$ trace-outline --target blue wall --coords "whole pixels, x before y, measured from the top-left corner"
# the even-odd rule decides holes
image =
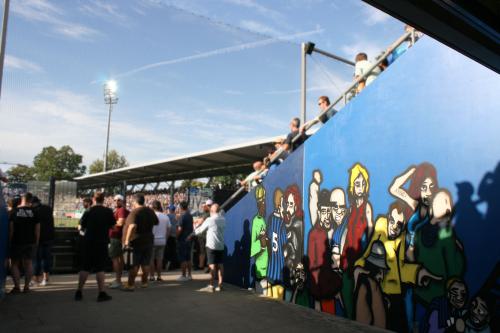
[[[309,212],[309,187],[315,170],[322,171],[321,189],[341,188],[348,194],[349,169],[359,162],[369,173],[367,200],[371,205],[374,224],[379,216],[387,214],[390,204],[398,200],[388,191],[391,184],[409,168],[426,162],[433,166],[437,173],[431,199],[441,190],[449,191],[454,208],[450,227],[440,229],[439,238],[445,231],[453,254],[443,254],[444,262],[457,259],[463,267],[453,272],[432,268],[436,261],[422,259],[423,249],[415,245],[417,259],[405,258],[405,262],[418,264],[446,281],[418,287],[411,283],[404,284],[403,292],[395,297],[395,301],[403,301],[408,324],[390,322],[394,308],[387,307],[384,314],[368,314],[372,324],[398,330],[404,326],[411,329],[415,320],[425,332],[430,324],[443,325],[444,312],[459,311],[453,315],[467,325],[472,325],[472,312],[478,304],[477,295],[485,299],[493,318],[488,323],[494,326],[498,320],[499,287],[500,229],[500,108],[499,97],[500,77],[495,73],[425,36],[411,49],[403,55],[304,144],[303,168],[291,164],[266,179],[265,185],[285,187],[303,177],[303,191],[305,218],[304,246],[307,250],[308,235],[312,227]],[[227,214],[230,218],[226,235],[228,244],[241,235],[241,224],[233,221],[251,220],[256,211],[255,200],[249,195]],[[464,303],[453,310],[447,292],[453,283],[466,290]],[[354,319],[356,314],[346,312],[338,302],[343,297],[337,294],[333,309],[322,303],[316,308],[333,313],[343,313]],[[435,287],[437,297],[431,302],[416,302],[420,291],[428,291]],[[425,228],[416,231],[417,239],[423,240],[431,228]],[[366,251],[370,237],[369,232],[361,244]],[[354,213],[352,203],[348,203],[347,218]],[[382,325],[374,319],[378,315],[387,319]],[[407,238],[401,248],[405,250],[410,246]],[[345,287],[348,273],[344,271],[342,276]],[[368,319],[358,312],[356,317],[363,321]],[[409,179],[402,187],[409,192]],[[387,298],[386,289],[382,282],[382,290]],[[406,213],[406,224],[412,214]],[[310,280],[305,287],[312,286]]]

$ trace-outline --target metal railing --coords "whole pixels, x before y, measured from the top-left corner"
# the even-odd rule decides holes
[[[334,102],[330,104],[328,108],[319,113],[317,117],[303,125],[303,129],[292,139],[292,145],[300,139],[304,137],[306,131],[319,122],[322,117],[326,116],[328,112],[333,111],[331,118],[338,112],[334,107],[341,101],[344,100],[344,105],[347,104],[347,95],[362,81],[372,74],[372,71],[382,63],[396,48],[409,39],[410,39],[410,47],[415,43],[415,29],[411,29],[396,40],[370,68],[362,75],[355,80],[353,82]],[[221,205],[220,207],[221,211],[243,192],[247,189],[243,185]],[[279,159],[285,150],[281,146],[273,155],[269,164],[271,164]],[[261,175],[266,170],[261,170],[255,175],[257,176]]]

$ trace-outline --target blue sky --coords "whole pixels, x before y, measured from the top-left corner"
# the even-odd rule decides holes
[[[362,2],[355,0],[290,0],[286,1],[236,0],[165,1],[161,0],[86,0],[59,1],[51,0],[12,0],[11,5],[2,96],[0,107],[2,123],[0,134],[0,162],[31,164],[34,155],[45,146],[69,144],[84,157],[85,165],[103,156],[106,136],[107,109],[103,101],[102,83],[107,79],[114,78],[119,82],[119,101],[112,115],[110,147],[125,155],[131,164],[156,160],[172,156],[230,145],[286,133],[289,119],[300,113],[300,42],[313,41],[319,48],[352,59],[357,52],[365,51],[371,60],[403,33],[403,24]],[[351,82],[353,68],[315,54],[308,61],[308,115],[317,113],[317,97],[324,94],[334,98]]]

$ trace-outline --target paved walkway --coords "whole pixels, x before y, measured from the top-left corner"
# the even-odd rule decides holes
[[[54,276],[49,286],[36,288],[29,294],[8,295],[0,304],[0,332],[142,332],[250,332],[254,333],[261,332],[383,332],[380,330],[299,306],[260,297],[249,291],[226,285],[222,292],[211,294],[197,291],[207,285],[208,274],[195,274],[193,281],[180,283],[175,280],[179,272],[164,273],[164,282],[150,284],[146,289],[139,288],[130,293],[117,290],[108,290],[114,300],[97,304],[95,279],[88,281],[82,302],[75,302],[73,298],[77,275],[64,275]],[[111,282],[111,275],[107,274],[107,280]]]

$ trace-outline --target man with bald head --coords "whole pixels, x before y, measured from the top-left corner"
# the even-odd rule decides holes
[[[210,217],[205,220],[205,222],[195,229],[192,235],[199,235],[206,232],[206,241],[207,259],[209,267],[211,271],[211,277],[210,284],[206,287],[202,289],[202,291],[211,292],[217,291],[218,292],[222,290],[223,276],[224,244],[224,231],[226,223],[225,218],[220,213],[220,208],[218,204],[213,204],[210,209]],[[218,283],[215,288],[214,284],[217,279]]]

